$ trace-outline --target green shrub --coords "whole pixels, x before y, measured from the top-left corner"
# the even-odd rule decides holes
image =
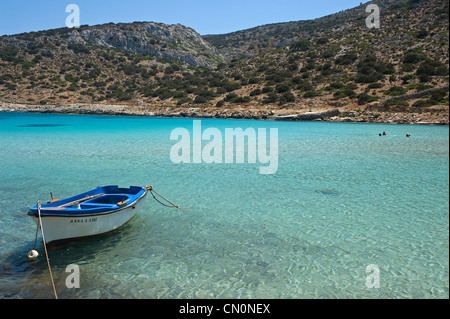
[[[78,90],[79,90],[80,87],[74,82],[67,88],[69,91],[70,91],[74,92]]]
[[[383,79],[385,74],[391,74],[395,72],[394,66],[390,63],[386,63],[383,61],[378,60],[377,56],[368,56],[358,63],[357,68],[358,72],[355,81],[358,83],[373,83]]]
[[[248,96],[246,96],[242,97],[240,96],[236,98],[231,101],[233,103],[247,103],[251,101],[251,98]]]
[[[223,87],[218,87],[216,90],[216,94],[221,95],[226,93],[228,91]]]
[[[22,60],[21,62],[22,66],[24,69],[28,69],[34,66],[35,64],[34,62],[25,60]]]
[[[425,30],[420,30],[416,32],[416,38],[421,39],[425,39],[429,34],[429,32]]]
[[[422,61],[427,58],[426,54],[419,52],[418,51],[413,49],[414,50],[409,50],[404,53],[403,62],[403,63],[408,64],[418,63],[418,62]]]
[[[431,76],[426,74],[422,74],[418,76],[419,79],[421,83],[426,83],[430,81],[431,80]]]
[[[307,39],[303,39],[292,43],[290,47],[291,49],[291,51],[307,51],[309,50],[311,46],[311,42]]]
[[[258,95],[262,94],[262,90],[260,89],[256,89],[250,92],[250,96],[258,96]]]
[[[276,103],[279,99],[279,98],[276,92],[272,92],[268,93],[268,94],[266,98],[264,98],[263,103],[267,104],[268,103]]]
[[[203,104],[208,102],[208,101],[205,97],[201,96],[197,96],[194,101],[194,103],[199,104]]]
[[[407,101],[403,100],[396,99],[398,100],[390,100],[385,103],[385,106],[389,107],[392,106],[409,106],[409,103]]]
[[[386,91],[387,96],[388,95],[393,96],[398,96],[403,95],[407,93],[407,91],[406,89],[402,87],[395,86],[390,88]]]
[[[227,81],[224,85],[224,87],[227,92],[231,92],[240,89],[242,87],[238,82],[232,81]]]
[[[329,42],[328,38],[324,37],[323,38],[319,38],[316,42],[316,44],[321,45],[325,44]]]
[[[419,92],[429,89],[434,87],[431,85],[420,83],[418,83],[415,88],[417,92]]]
[[[310,81],[306,80],[303,80],[302,82],[297,85],[297,89],[304,92],[308,91],[312,91],[314,88]]]
[[[133,99],[133,95],[129,92],[118,92],[117,96],[116,94],[116,99],[120,101],[126,101],[131,100]]]
[[[448,92],[446,92],[442,90],[436,90],[431,93],[429,98],[428,99],[416,101],[413,105],[415,107],[429,107],[435,105],[448,105],[449,102],[448,97]]]
[[[230,102],[239,97],[238,95],[234,93],[232,93],[228,94],[225,98],[224,101],[229,102]]]
[[[188,97],[184,97],[180,99],[179,99],[177,103],[177,105],[181,105],[185,104],[190,103],[193,101],[192,98]]]
[[[15,91],[17,89],[17,85],[13,83],[7,82],[3,85],[5,85],[7,89],[11,91]]]
[[[376,83],[370,83],[368,86],[368,88],[373,89],[382,88],[383,86],[384,85],[378,82],[374,82]]]
[[[12,63],[17,63],[21,61],[21,59],[17,57],[18,52],[19,52],[18,48],[11,46],[7,46],[9,47],[2,48],[0,52],[0,58],[5,61],[14,62]]]
[[[432,101],[428,100],[419,100],[417,101],[411,106],[416,107],[430,107],[434,105]]]
[[[281,104],[295,102],[295,95],[290,92],[286,92],[279,97],[279,101]]]
[[[274,89],[271,87],[266,86],[266,88],[265,86],[262,90],[263,95],[264,94],[273,92]]]
[[[403,80],[403,84],[406,84],[410,82],[408,81],[415,79],[416,77],[416,76],[411,74],[408,74],[404,75],[401,79]]]
[[[435,60],[428,59],[424,61],[420,64],[420,65],[416,72],[416,74],[417,74],[421,80],[425,79],[429,79],[430,76],[447,76],[449,73],[448,67],[439,61]],[[420,78],[421,76],[425,76],[422,78]],[[429,82],[424,80],[423,82]]]
[[[356,90],[358,88],[356,84],[351,83],[345,86],[344,86],[336,92],[335,92],[333,96],[336,98],[343,98],[347,97],[352,98],[356,98],[357,96],[356,92],[353,90]]]
[[[444,100],[448,94],[449,93],[442,90],[437,90],[432,92],[431,91],[431,95],[430,100],[433,100],[439,102]]]
[[[238,95],[234,93],[230,93],[225,97],[224,101],[232,103],[247,103],[251,101],[251,98],[248,96],[243,97],[239,96]]]
[[[290,86],[286,84],[279,84],[281,85],[277,85],[276,90],[278,93],[282,93],[290,91]]]
[[[355,53],[348,53],[339,57],[335,60],[335,64],[340,65],[349,65],[354,63],[358,57],[359,56]]]
[[[255,84],[259,83],[259,79],[255,77],[251,77],[248,81],[248,84]]]
[[[139,66],[135,64],[130,63],[122,66],[121,69],[126,75],[133,75],[141,72],[142,71],[140,67]],[[95,74],[96,76],[94,77],[96,77],[100,74]],[[97,72],[100,73],[100,71]]]
[[[363,93],[358,96],[358,105],[363,105],[367,103],[369,101],[370,97],[367,93]]]
[[[374,96],[371,96],[366,93],[361,93],[361,94],[357,96],[358,100],[358,105],[365,105],[365,104],[373,102],[378,100],[378,97]]]
[[[85,46],[81,44],[69,44],[68,47],[68,49],[72,50],[75,54],[89,54],[90,52],[90,50]]]
[[[308,91],[303,94],[303,97],[306,98],[311,98],[319,96],[320,94],[319,92],[312,90],[310,91]]]

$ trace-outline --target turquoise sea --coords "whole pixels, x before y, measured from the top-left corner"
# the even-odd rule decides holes
[[[176,142],[170,140],[171,130],[182,127],[192,130],[193,120],[153,118],[0,113],[0,298],[54,298],[41,238],[38,238],[39,259],[28,261],[26,254],[33,247],[36,227],[26,214],[29,206],[49,200],[51,191],[57,198],[64,198],[103,185],[137,186],[152,185],[160,194],[181,207],[179,211],[161,206],[149,195],[138,215],[121,229],[108,235],[70,245],[48,252],[59,298],[139,298],[162,299],[187,298],[225,299],[396,298],[449,298],[449,128],[426,126],[316,123],[227,120],[202,120],[202,128],[278,128],[279,150],[278,172],[272,175],[259,175],[260,164],[174,164],[170,159],[170,150]],[[68,289],[65,284],[69,263],[80,266],[80,289]],[[379,268],[379,288],[369,288],[366,284],[369,264]],[[378,136],[384,130],[388,136]]]

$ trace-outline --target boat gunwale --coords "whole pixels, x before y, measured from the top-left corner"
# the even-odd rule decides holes
[[[131,197],[133,199],[143,191],[143,194],[136,198],[136,199],[125,206],[121,207],[116,204],[116,205],[108,207],[104,206],[99,206],[98,208],[94,208],[82,209],[80,213],[77,213],[80,209],[62,210],[47,210],[46,207],[41,206],[41,218],[50,217],[72,218],[83,217],[89,217],[102,216],[110,214],[116,213],[129,208],[133,206],[147,195],[148,191],[145,187],[142,187],[140,191],[136,194]],[[33,205],[29,210],[28,215],[35,218],[38,218],[37,205]],[[71,197],[63,200],[59,202],[61,202],[95,191],[95,189],[88,192]],[[48,208],[55,208],[55,206],[48,206]],[[103,187],[99,187],[98,189]],[[103,210],[108,209],[105,211]]]

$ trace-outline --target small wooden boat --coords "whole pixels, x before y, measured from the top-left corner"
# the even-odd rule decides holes
[[[47,247],[54,247],[68,242],[82,240],[114,231],[129,222],[137,213],[142,199],[152,190],[151,186],[141,187],[132,186],[129,188],[120,188],[117,186],[103,186],[81,194],[62,200],[53,200],[43,205],[35,205],[29,208],[29,214],[39,227],[39,218],[41,219]]]

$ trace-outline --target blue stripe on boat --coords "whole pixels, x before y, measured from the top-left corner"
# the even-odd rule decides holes
[[[126,208],[138,201],[143,196],[148,192],[144,187],[131,186],[130,188],[120,188],[117,186],[103,186],[81,194],[74,196],[52,203],[41,205],[40,213],[42,217],[51,216],[59,216],[63,217],[72,216],[90,216],[102,214],[112,213]],[[37,205],[35,205],[31,207],[30,206],[28,214],[32,216],[37,216],[38,214]],[[63,206],[81,200],[88,198],[89,199],[73,204],[75,205]],[[127,203],[122,206],[118,205],[119,203],[124,201]]]

